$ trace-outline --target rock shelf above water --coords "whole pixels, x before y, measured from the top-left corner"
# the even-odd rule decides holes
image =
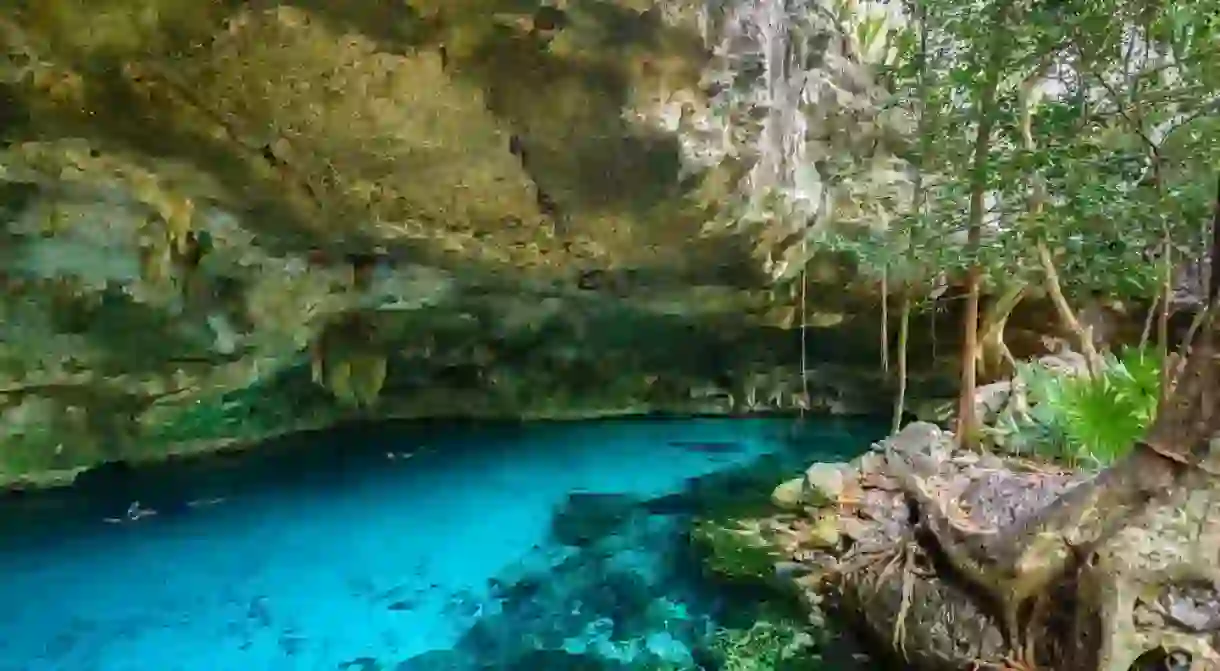
[[[801,590],[812,608],[828,607],[864,630],[898,658],[925,669],[969,668],[975,664],[1007,668],[1017,655],[1005,636],[999,610],[946,564],[922,531],[908,475],[914,470],[920,487],[937,499],[963,529],[1004,529],[1036,513],[1092,477],[1024,460],[955,450],[951,435],[930,424],[915,422],[848,465],[815,464],[809,477],[779,486],[773,499],[788,510],[757,522],[757,530],[781,556],[777,570]],[[1036,660],[1053,669],[1096,669],[1103,671],[1162,668],[1199,670],[1216,668],[1220,638],[1220,597],[1215,566],[1220,552],[1216,488],[1191,480],[1193,484],[1166,491],[1121,530],[1090,551],[1068,576],[1053,583],[1047,607],[1036,615],[1033,627]],[[826,473],[834,469],[844,484],[825,487]]]

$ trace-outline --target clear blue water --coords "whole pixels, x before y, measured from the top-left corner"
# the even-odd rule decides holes
[[[99,471],[73,489],[6,500],[0,506],[0,588],[6,613],[0,619],[0,668],[4,671],[206,671],[518,668],[530,671],[590,667],[586,653],[604,660],[666,660],[695,669],[699,645],[733,608],[700,574],[684,537],[692,516],[715,494],[747,485],[752,472],[800,469],[812,459],[854,455],[878,435],[879,427],[865,422],[696,419],[463,427],[441,425],[373,426],[299,437],[250,453],[132,471]],[[114,523],[134,500],[160,513],[134,522]]]

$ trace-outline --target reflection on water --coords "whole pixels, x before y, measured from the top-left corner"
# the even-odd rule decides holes
[[[474,669],[659,668],[699,668],[700,647],[731,611],[749,615],[703,582],[684,536],[690,516],[732,492],[774,480],[776,471],[855,451],[878,433],[869,424],[810,423],[794,434],[792,422],[773,420],[684,420],[546,425],[367,427],[301,438],[248,455],[140,472],[113,471],[89,476],[78,489],[6,502],[0,580],[8,611],[0,623],[0,669],[107,671],[254,669]]]

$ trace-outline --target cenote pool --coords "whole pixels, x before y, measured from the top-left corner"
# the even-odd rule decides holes
[[[6,613],[0,620],[0,669],[7,671],[211,671],[518,669],[525,671],[624,668],[699,668],[699,646],[728,619],[750,617],[740,595],[728,595],[702,577],[685,535],[693,516],[728,497],[769,488],[783,472],[798,472],[811,460],[851,457],[884,432],[883,425],[861,421],[696,419],[478,426],[423,424],[366,426],[288,439],[253,452],[170,464],[133,472],[116,468],[91,474],[73,489],[11,498],[0,504],[0,590]],[[121,521],[134,501],[158,514],[131,522]]]

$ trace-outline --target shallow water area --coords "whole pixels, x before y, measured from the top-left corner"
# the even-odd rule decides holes
[[[871,422],[839,420],[690,419],[472,426],[425,424],[364,426],[293,438],[243,455],[208,458],[136,471],[98,472],[69,490],[10,498],[0,514],[0,593],[6,595],[6,617],[0,619],[0,670],[157,671],[519,668],[523,669],[618,668],[626,664],[695,668],[699,647],[722,622],[726,598],[701,577],[685,537],[692,516],[752,482],[773,482],[776,471],[799,471],[811,460],[851,457],[885,431]],[[130,505],[158,514],[125,522]]]

